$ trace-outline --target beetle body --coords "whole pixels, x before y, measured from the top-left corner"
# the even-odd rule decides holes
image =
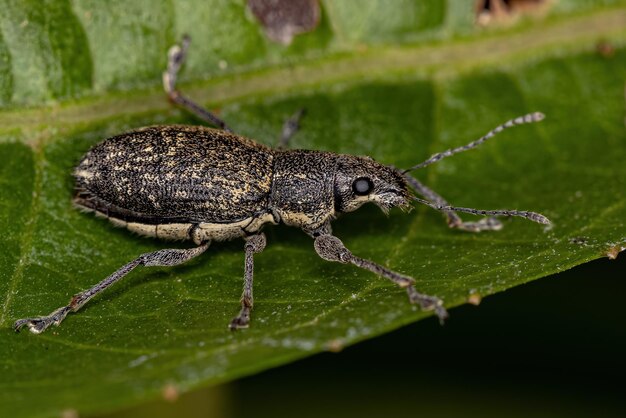
[[[371,198],[386,207],[405,203],[408,193],[406,181],[394,171],[368,158],[309,150],[275,150],[245,138],[224,131],[198,126],[169,125],[148,127],[105,140],[88,151],[74,171],[77,192],[74,201],[78,207],[106,217],[117,225],[146,236],[168,239],[190,239],[197,243],[214,240],[226,240],[254,234],[266,224],[283,223],[301,228],[308,232],[321,228],[341,212],[352,211]],[[377,182],[386,193],[360,197],[351,189],[354,180],[361,177],[381,178],[382,183]]]

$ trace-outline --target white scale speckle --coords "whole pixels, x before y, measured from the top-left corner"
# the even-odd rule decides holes
[[[154,358],[158,355],[155,352],[154,354],[146,355],[142,355],[135,359],[130,361],[128,364],[128,368],[133,368],[138,366],[153,358]]]

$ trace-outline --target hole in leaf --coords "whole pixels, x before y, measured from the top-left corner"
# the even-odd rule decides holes
[[[266,34],[272,41],[286,45],[290,44],[295,36],[302,33],[311,31],[318,26],[320,18],[320,9],[318,0],[248,0],[248,6],[256,18],[263,26]]]
[[[508,23],[515,20],[520,16],[527,15],[531,15],[544,14],[547,10],[551,0],[477,0],[475,4],[476,18],[477,25],[486,26],[495,23]]]

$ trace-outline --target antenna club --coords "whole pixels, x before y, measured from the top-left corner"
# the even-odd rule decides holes
[[[503,127],[510,127],[514,125],[526,124],[527,123],[533,123],[541,121],[545,118],[544,114],[540,112],[533,112],[535,113],[530,113],[516,118],[503,125]]]
[[[545,216],[538,213],[531,212],[530,211],[528,220],[529,219],[535,222],[546,225],[551,225],[551,221]]]
[[[538,122],[543,120],[544,118],[545,120],[545,114],[544,114],[541,112],[535,112],[531,114],[532,122]]]

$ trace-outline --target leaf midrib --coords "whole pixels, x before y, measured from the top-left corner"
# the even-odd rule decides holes
[[[556,20],[548,20],[540,24],[514,30],[506,37],[499,31],[492,31],[476,40],[461,39],[443,44],[375,47],[348,53],[342,52],[293,65],[259,69],[219,77],[185,86],[184,90],[194,97],[203,98],[216,105],[263,95],[281,95],[297,89],[339,82],[346,84],[384,78],[389,74],[399,75],[409,73],[414,76],[427,76],[441,80],[487,64],[493,67],[511,65],[515,60],[530,56],[543,58],[547,55],[562,54],[562,46],[573,52],[591,50],[599,40],[608,39],[615,44],[626,43],[626,8],[605,10],[584,16],[566,17]],[[29,144],[34,145],[49,139],[50,134],[40,132],[50,125],[57,127],[56,134],[70,131],[73,127],[119,117],[168,110],[170,106],[160,89],[153,89],[111,93],[53,105],[34,108],[16,108],[0,111],[0,133],[18,130],[39,135]]]

